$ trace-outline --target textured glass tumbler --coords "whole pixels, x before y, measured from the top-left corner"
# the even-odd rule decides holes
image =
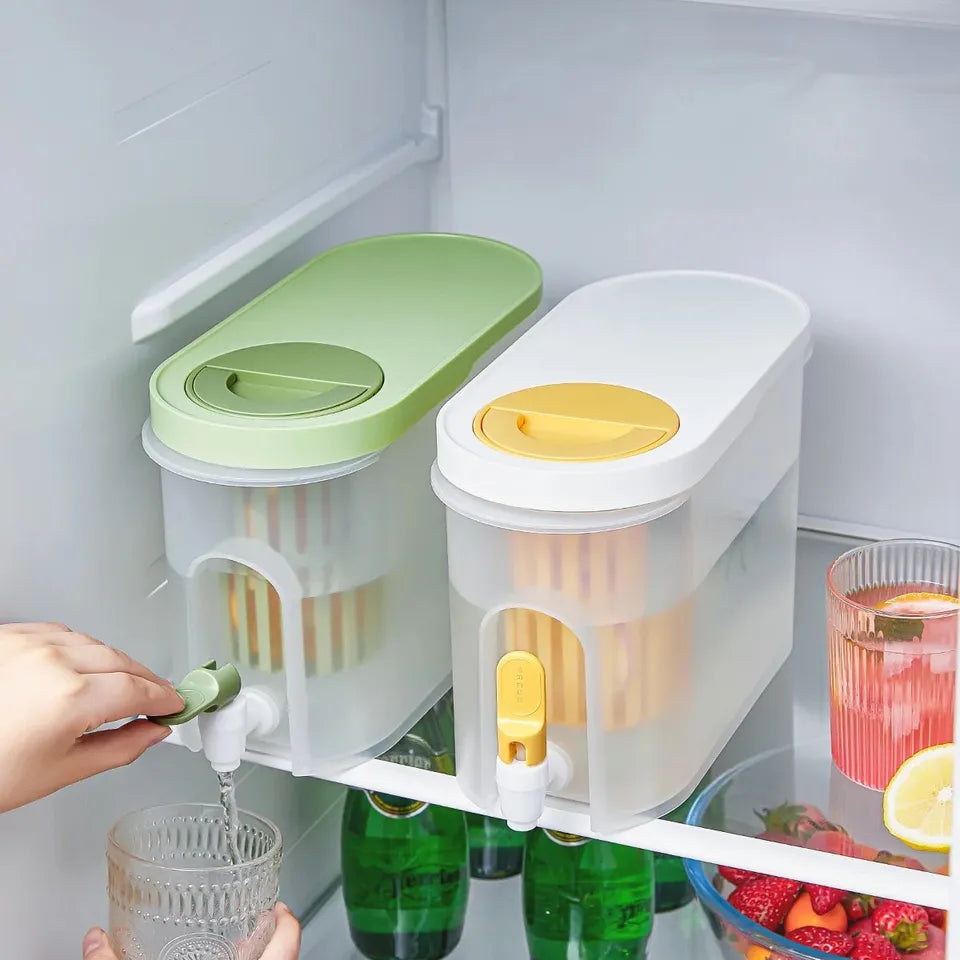
[[[837,768],[853,781],[876,790],[884,790],[901,764],[920,749],[953,740],[954,692],[958,635],[958,594],[960,590],[960,547],[928,541],[890,540],[856,548],[838,557],[827,574],[827,621],[832,755]]]
[[[274,907],[277,899],[281,856],[281,836],[274,824],[241,810],[237,842],[244,862],[231,865],[221,807],[207,804],[175,804],[128,813],[110,831],[107,847],[110,935],[121,960],[259,960],[274,931]]]

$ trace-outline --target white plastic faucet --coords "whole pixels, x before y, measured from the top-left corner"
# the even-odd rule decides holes
[[[534,829],[543,813],[547,793],[559,791],[569,782],[572,775],[572,763],[567,752],[555,744],[547,742],[546,756],[539,764],[527,765],[523,759],[517,758],[506,764],[498,755],[496,770],[496,778],[502,815],[511,829],[525,832]]]
[[[573,772],[570,757],[562,748],[546,740],[546,688],[544,667],[534,655],[524,651],[513,651],[503,656],[497,665],[497,705],[498,755],[496,765],[496,779],[502,815],[512,829],[525,832],[533,829],[542,815],[548,791],[557,792],[570,781]]]
[[[235,770],[239,767],[249,736],[266,736],[276,730],[281,720],[280,706],[273,694],[264,687],[244,687],[231,702],[211,713],[201,713],[198,718],[200,738],[204,754],[216,772],[223,773]]]
[[[184,702],[184,708],[177,714],[152,719],[172,727],[173,733],[168,739],[185,745],[194,750],[201,749],[217,773],[231,772],[239,767],[249,736],[267,736],[279,727],[282,714],[282,706],[277,696],[267,687],[242,687],[241,678],[235,666],[226,663],[220,668],[212,661],[189,673],[176,688]],[[198,720],[199,746],[196,735],[189,734],[186,726],[194,717]]]

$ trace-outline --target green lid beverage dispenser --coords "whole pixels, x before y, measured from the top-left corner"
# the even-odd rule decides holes
[[[434,412],[467,378],[478,359],[535,309],[541,296],[541,269],[527,254],[503,243],[464,235],[413,234],[371,238],[332,249],[314,259],[162,364],[150,380],[150,418],[143,430],[144,450],[160,466],[170,584],[182,601],[185,638],[176,658],[183,669],[208,660],[231,661],[241,670],[244,685],[269,689],[286,712],[271,735],[251,740],[250,751],[283,761],[297,774],[316,774],[377,754],[398,738],[450,682],[450,651],[443,510],[430,491],[429,470],[436,451]]]

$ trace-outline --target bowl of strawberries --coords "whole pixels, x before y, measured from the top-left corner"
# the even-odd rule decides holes
[[[857,960],[946,960],[946,912],[901,900],[883,900],[851,891],[690,860],[684,862],[690,882],[715,934],[724,960],[811,960],[840,955]],[[708,786],[692,805],[687,823],[843,855],[890,863],[913,869],[947,872],[945,856],[911,852],[882,829],[882,817],[872,809],[880,804],[880,794],[835,780],[843,775],[831,770],[828,748],[787,748],[769,752],[738,765]],[[838,812],[868,835],[857,838],[848,830]],[[882,844],[886,850],[860,840]]]

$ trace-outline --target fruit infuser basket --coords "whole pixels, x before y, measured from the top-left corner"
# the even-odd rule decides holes
[[[666,711],[679,687],[690,681],[692,603],[685,598],[667,609],[641,618],[595,626],[604,729],[611,730],[634,726]],[[509,546],[511,581],[519,593],[555,593],[574,598],[580,603],[605,607],[639,590],[645,579],[647,533],[643,525],[585,534],[542,534],[511,532]],[[546,669],[548,722],[571,727],[586,727],[587,715],[585,658],[581,642],[569,626],[548,614],[527,609],[510,608],[503,613],[504,651],[525,650],[537,655]]]
[[[339,487],[331,483],[268,488],[243,488],[236,490],[238,534],[263,541],[290,558],[307,595],[301,601],[305,669],[308,676],[323,675],[352,668],[374,653],[380,641],[384,588],[383,575],[346,589],[331,588],[323,559],[337,556],[337,550],[352,550],[351,511],[336,504]],[[283,670],[283,629],[280,598],[274,586],[265,578],[237,564],[232,572],[223,573],[231,657],[242,665],[272,673]],[[384,552],[372,546],[371,563],[387,565]]]

